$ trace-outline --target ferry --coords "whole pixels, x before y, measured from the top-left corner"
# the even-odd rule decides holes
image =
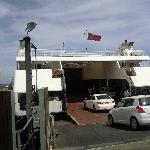
[[[49,113],[57,113],[66,111],[67,105],[67,99],[69,102],[69,97],[73,95],[78,95],[87,96],[90,88],[96,93],[107,93],[111,96],[117,101],[123,96],[124,91],[128,89],[131,95],[142,94],[150,94],[150,66],[145,64],[149,64],[150,58],[143,50],[137,50],[133,48],[134,42],[128,42],[126,39],[119,47],[116,51],[91,51],[90,53],[86,51],[84,52],[74,51],[62,49],[63,50],[55,50],[37,49],[35,54],[35,50],[31,48],[32,74],[32,84],[37,90],[43,87],[48,87],[49,99]],[[20,39],[20,47],[17,54],[16,59],[16,68],[14,76],[14,85],[15,107],[17,116],[22,116],[26,115],[25,107],[26,97],[26,80],[25,57],[25,48],[24,41]]]

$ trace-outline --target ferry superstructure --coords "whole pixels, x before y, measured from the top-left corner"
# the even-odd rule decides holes
[[[108,92],[112,94],[111,96],[113,96],[118,99],[123,96],[123,92],[127,89],[129,90],[131,94],[142,94],[147,90],[146,92],[149,93],[150,85],[150,67],[148,66],[144,67],[140,64],[144,61],[149,61],[150,57],[145,55],[143,50],[135,50],[133,47],[134,42],[128,42],[126,39],[125,42],[121,44],[119,48],[116,52],[106,51],[101,51],[89,53],[85,52],[83,53],[66,51],[62,50],[58,51],[52,51],[41,49],[37,49],[36,58],[34,50],[31,51],[32,71],[32,85],[35,85],[37,90],[42,87],[48,87],[49,94],[50,98],[49,104],[50,112],[61,112],[66,110],[66,102],[63,97],[64,97],[64,90],[67,95],[79,94],[84,95],[88,94],[88,89],[94,89],[94,93]],[[16,107],[16,113],[19,117],[25,115],[25,102],[26,84],[25,55],[25,51],[22,39],[21,42],[17,57],[16,56],[17,68],[15,71],[14,80],[14,90]]]

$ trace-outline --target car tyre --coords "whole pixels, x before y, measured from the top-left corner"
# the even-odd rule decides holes
[[[93,106],[93,110],[96,111],[96,108],[94,104]]]
[[[130,126],[132,130],[137,130],[139,128],[139,124],[136,118],[134,117],[133,116],[130,120]]]
[[[108,122],[110,126],[113,126],[114,125],[114,121],[112,115],[109,115],[108,118]]]
[[[84,101],[84,109],[88,108],[86,107],[86,103]]]

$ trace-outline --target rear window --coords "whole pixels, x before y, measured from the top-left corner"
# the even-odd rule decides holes
[[[143,106],[147,106],[150,105],[150,97],[146,97],[148,98],[143,98],[139,99],[139,105]]]
[[[98,95],[100,96],[96,96],[98,100],[103,99],[112,99],[107,95]]]

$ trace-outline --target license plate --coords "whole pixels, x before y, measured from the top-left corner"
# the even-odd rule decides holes
[[[105,104],[109,104],[109,102],[105,102]]]

